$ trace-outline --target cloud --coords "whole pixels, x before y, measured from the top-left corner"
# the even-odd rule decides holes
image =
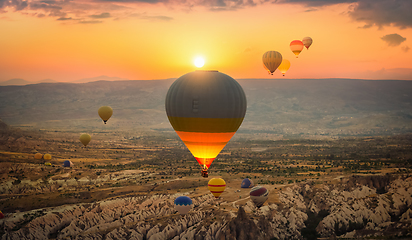
[[[174,19],[171,17],[159,15],[160,16],[145,16],[139,17],[142,19],[153,20],[166,21],[170,21]]]
[[[102,13],[98,15],[90,15],[89,17],[97,19],[106,18],[110,18],[111,16],[111,14],[107,12],[103,13]]]
[[[104,21],[94,20],[81,20],[83,21],[79,21],[78,23],[83,24],[98,24],[103,22]]]
[[[309,8],[327,6],[344,3],[351,4],[349,11],[349,16],[357,21],[365,23],[364,27],[375,26],[380,27],[393,25],[402,29],[412,27],[412,16],[411,12],[412,6],[412,0],[279,0],[278,3],[298,4],[303,5]]]
[[[73,18],[71,17],[61,17],[56,20],[60,21],[73,20]]]
[[[401,47],[402,51],[406,53],[410,50],[410,47],[406,46],[402,46],[404,47]]]
[[[365,22],[366,24],[375,25],[381,28],[385,26],[393,25],[402,28],[412,27],[412,16],[411,12],[412,6],[412,0],[358,0],[353,10],[350,12],[350,16],[354,19],[358,21]]]
[[[403,37],[398,34],[394,33],[395,34],[389,34],[382,37],[381,39],[384,41],[389,45],[387,46],[398,46],[407,39]]]

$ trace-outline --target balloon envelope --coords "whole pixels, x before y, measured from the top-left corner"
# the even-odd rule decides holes
[[[296,56],[296,59],[300,53],[303,49],[304,45],[303,45],[302,41],[298,40],[295,40],[290,43],[290,48],[292,51]]]
[[[204,71],[198,70],[184,75],[177,79],[170,87],[166,96],[165,107],[168,118],[173,128],[184,143],[201,166],[205,169],[209,168],[211,164],[216,157],[235,133],[243,121],[246,111],[246,97],[242,88],[234,79],[227,75],[216,71]]]
[[[176,210],[181,214],[183,215],[188,213],[192,207],[193,206],[192,199],[191,201],[190,197],[184,196],[180,196],[175,199],[174,204],[175,210]]]
[[[4,214],[0,211],[0,219],[4,218]]]
[[[262,59],[263,63],[265,67],[271,75],[277,68],[278,68],[282,61],[282,56],[279,52],[275,51],[268,51],[263,54]]]
[[[63,163],[63,167],[73,167],[74,165],[71,161],[67,160],[66,159]]]
[[[46,154],[43,156],[44,160],[51,160],[52,156],[50,154]]]
[[[312,38],[308,37],[304,37],[306,38],[303,38],[302,42],[307,49],[311,46],[313,42]]]
[[[250,192],[250,197],[256,206],[257,207],[261,207],[268,198],[268,195],[269,193],[267,189],[261,186],[256,186],[252,188]]]
[[[242,181],[241,186],[241,188],[252,188],[253,186],[254,185],[252,180],[248,178],[246,178]]]
[[[49,162],[48,162],[43,163],[47,166],[50,166],[53,165]]]
[[[284,77],[285,75],[285,73],[289,70],[290,66],[290,61],[286,59],[283,59],[281,64],[280,64],[278,68],[279,70],[283,75]]]
[[[39,160],[42,159],[43,155],[40,153],[36,153],[34,156],[34,158]]]
[[[91,136],[89,134],[83,133],[85,134],[81,134],[79,139],[84,146],[87,146],[88,144],[91,140]]]
[[[113,112],[113,109],[111,107],[107,106],[103,106],[98,109],[98,113],[101,118],[104,122],[105,123],[106,123],[108,119],[112,116]]]
[[[215,197],[215,198],[219,198],[219,197],[223,192],[225,189],[226,185],[225,181],[221,178],[212,178],[208,183],[208,187],[210,191]]]

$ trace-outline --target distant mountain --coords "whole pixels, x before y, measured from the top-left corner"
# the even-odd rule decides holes
[[[69,82],[76,83],[85,83],[97,81],[113,81],[124,80],[128,80],[128,79],[116,77],[111,77],[103,75],[101,76],[91,78],[87,78],[71,81]]]
[[[0,86],[17,85],[23,85],[30,84],[32,83],[23,79],[17,78],[13,78],[15,79],[11,79],[6,81],[0,82]]]
[[[45,79],[41,80],[34,83],[56,83],[58,82],[52,79]]]
[[[247,96],[247,110],[245,118],[238,132],[245,134],[261,134],[258,138],[271,138],[275,136],[294,136],[299,137],[330,136],[372,135],[391,134],[412,132],[412,81],[333,79],[274,79],[238,79]],[[99,106],[110,105],[115,112],[104,129],[130,130],[135,129],[173,131],[166,116],[165,109],[165,96],[174,79],[139,81],[135,80],[121,81],[99,81],[80,84],[68,83],[38,84],[22,86],[0,86],[0,118],[9,125],[31,125],[38,128],[53,129],[76,129],[101,130],[101,121],[97,113]]]

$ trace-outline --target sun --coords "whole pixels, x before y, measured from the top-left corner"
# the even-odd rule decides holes
[[[204,59],[202,58],[204,57],[196,57],[194,61],[194,65],[199,68],[203,67],[205,63]]]

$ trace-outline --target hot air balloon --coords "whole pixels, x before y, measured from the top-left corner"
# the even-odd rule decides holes
[[[86,147],[91,140],[91,136],[89,134],[83,133],[85,134],[81,134],[79,139],[84,146]]]
[[[241,188],[252,188],[253,186],[254,185],[252,180],[248,178],[246,178],[242,181],[241,186]]]
[[[278,68],[279,70],[283,75],[284,77],[285,75],[285,74],[288,70],[290,67],[290,61],[286,59],[283,59],[281,64],[280,64]]]
[[[302,42],[307,49],[310,47],[313,41],[312,38],[308,37],[304,37],[306,38],[303,38]]]
[[[44,154],[43,159],[46,160],[51,160],[52,156],[49,154]]]
[[[216,198],[220,198],[218,197],[222,194],[226,187],[226,182],[221,178],[212,178],[208,183],[208,187],[210,191],[215,197]]]
[[[184,196],[180,196],[176,198],[174,202],[174,206],[175,210],[176,210],[182,215],[184,215],[188,213],[193,206],[192,199],[191,201],[190,197]]]
[[[71,161],[67,160],[66,159],[63,163],[63,167],[73,167],[74,165]]]
[[[38,160],[42,159],[43,155],[40,153],[36,153],[34,156],[34,158]]]
[[[298,57],[298,56],[303,49],[304,45],[303,45],[302,41],[298,40],[295,40],[290,43],[290,48],[292,51],[296,56],[297,59]]]
[[[264,53],[262,59],[264,66],[268,71],[269,73],[273,75],[273,72],[278,68],[282,61],[282,56],[279,52],[275,51],[268,51]]]
[[[48,162],[43,163],[47,166],[50,166],[53,165],[49,162]]]
[[[4,218],[4,214],[0,211],[0,219]]]
[[[101,118],[104,122],[106,125],[107,120],[111,117],[113,113],[113,109],[111,107],[107,106],[103,106],[98,109],[98,113]]]
[[[256,206],[256,207],[260,208],[268,198],[268,195],[269,193],[267,189],[261,186],[256,186],[252,188],[250,192],[250,197]]]
[[[206,71],[199,70],[185,74],[177,79],[170,87],[167,93],[166,98],[165,105],[167,116],[172,126],[180,138],[196,159],[202,168],[202,177],[208,177],[207,171],[213,161],[223,148],[236,132],[243,120],[246,112],[246,98],[243,89],[234,79],[227,75],[216,71]]]

